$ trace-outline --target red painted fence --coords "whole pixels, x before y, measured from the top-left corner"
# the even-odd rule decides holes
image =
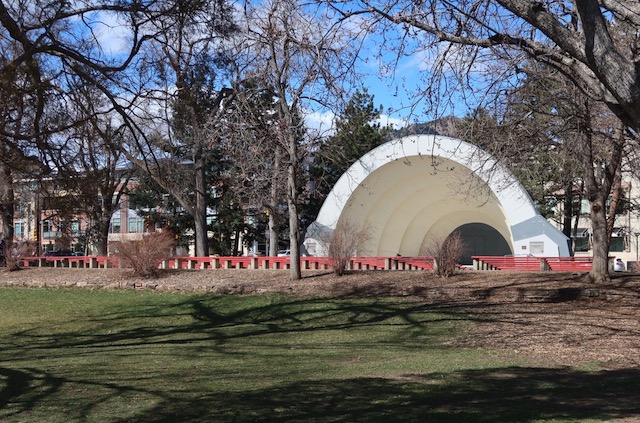
[[[573,257],[534,257],[524,256],[520,257],[514,256],[473,256],[474,269],[479,270],[495,270],[518,271],[550,271],[581,272],[587,272],[591,270],[592,264],[592,257],[583,256]],[[610,262],[615,257],[609,257]]]
[[[560,257],[496,256],[473,256],[473,270],[534,271],[582,271],[586,272],[591,269],[592,257]],[[290,257],[278,257],[260,256],[256,257],[240,256],[221,257],[213,256],[206,257],[175,257],[161,261],[158,267],[166,269],[286,269],[290,268]],[[54,256],[50,257],[21,257],[21,264],[26,267],[96,268],[116,268],[121,267],[121,263],[117,256]],[[430,257],[408,257],[394,256],[392,257],[355,257],[351,259],[348,266],[349,270],[434,270],[434,259]],[[300,261],[302,270],[319,270],[332,269],[331,259],[326,257],[301,257]],[[126,267],[126,263],[122,263],[122,267]]]
[[[290,269],[290,257],[278,257],[260,256],[256,257],[240,256],[231,256],[225,257],[210,256],[206,257],[175,257],[160,261],[158,267],[166,269]],[[21,264],[26,267],[94,268],[117,268],[121,266],[120,260],[115,256],[52,256],[48,257],[21,257]],[[428,257],[397,257],[355,257],[351,259],[348,268],[355,270],[433,270],[433,259]],[[300,261],[302,270],[315,270],[328,269],[332,267],[330,258],[325,257],[301,257]],[[122,267],[127,267],[123,262]]]

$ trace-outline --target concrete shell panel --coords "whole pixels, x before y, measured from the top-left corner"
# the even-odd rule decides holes
[[[432,235],[445,236],[462,225],[470,223],[483,223],[495,229],[510,243],[515,254],[529,254],[527,242],[544,238],[544,242],[553,243],[544,250],[569,255],[565,237],[538,215],[531,200],[517,179],[494,159],[479,148],[460,140],[439,136],[421,135],[401,138],[384,144],[366,154],[341,177],[323,204],[314,227],[335,228],[340,219],[368,226],[371,234],[370,254],[382,256],[419,254],[422,243]],[[513,230],[514,225],[518,229],[515,240]]]

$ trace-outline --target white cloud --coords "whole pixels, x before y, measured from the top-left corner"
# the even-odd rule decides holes
[[[389,116],[383,114],[377,119],[376,123],[380,123],[382,127],[389,126],[393,129],[400,129],[408,125],[407,119]]]
[[[333,112],[329,111],[320,112],[316,111],[312,111],[305,114],[305,122],[309,130],[313,131],[316,134],[322,136],[328,136],[333,134],[335,130],[334,125],[335,114]]]
[[[91,27],[99,45],[107,55],[113,55],[125,52],[130,49],[131,30],[119,17],[111,13],[96,13],[91,23]]]
[[[334,113],[329,111],[323,112],[308,112],[305,117],[305,122],[309,130],[318,135],[323,136],[329,136],[335,133],[334,121],[335,117]],[[393,129],[401,129],[409,124],[408,120],[405,118],[391,116],[386,114],[383,114],[372,123],[378,123],[382,126],[389,126]]]

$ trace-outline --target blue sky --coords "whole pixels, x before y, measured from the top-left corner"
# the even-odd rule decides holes
[[[462,117],[468,114],[477,100],[469,96],[469,91],[462,92],[457,74],[466,82],[478,87],[482,85],[482,74],[493,73],[492,67],[481,54],[471,54],[465,47],[451,46],[444,43],[434,43],[419,33],[407,37],[399,26],[389,26],[384,36],[374,34],[368,36],[364,49],[360,52],[364,70],[369,75],[363,79],[363,84],[373,96],[376,106],[381,105],[386,112],[381,122],[397,125],[418,122],[426,122],[446,116],[454,115]],[[446,50],[447,59],[442,61],[441,73],[446,79],[438,79],[442,84],[440,88],[430,87],[432,73],[434,64],[443,58]],[[474,57],[476,61],[469,65],[469,57]],[[427,92],[428,87],[431,93],[429,98]]]
[[[441,111],[438,115],[425,113],[426,100],[416,100],[416,92],[424,87],[423,77],[428,74],[430,65],[438,53],[437,49],[425,50],[414,44],[408,46],[408,53],[400,58],[394,57],[395,52],[388,44],[386,53],[379,50],[381,42],[377,35],[367,35],[363,49],[360,51],[361,57],[360,65],[362,71],[368,75],[361,82],[373,96],[376,106],[382,106],[384,112],[380,120],[383,125],[389,124],[396,128],[404,126],[409,122],[425,122],[447,114],[465,115],[468,110],[462,102],[454,102],[454,109]],[[94,21],[95,33],[105,53],[115,55],[127,51],[129,32],[114,16],[104,14],[96,15]],[[330,124],[331,113],[312,113],[308,120],[312,126],[320,125],[326,130]],[[398,59],[394,66],[388,66],[388,63],[394,63],[394,59]]]

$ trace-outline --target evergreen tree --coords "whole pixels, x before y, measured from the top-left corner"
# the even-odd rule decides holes
[[[377,122],[382,112],[382,107],[375,108],[374,103],[374,97],[365,89],[355,93],[338,116],[335,123],[336,131],[319,149],[312,171],[312,175],[316,185],[316,194],[312,201],[310,213],[315,216],[324,200],[337,181],[350,166],[366,153],[385,142],[385,135],[391,130]]]

